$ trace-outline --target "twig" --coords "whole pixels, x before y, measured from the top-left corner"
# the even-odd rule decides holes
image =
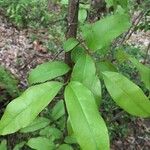
[[[146,53],[143,64],[146,64],[146,60],[147,60],[149,54],[148,53],[150,49],[150,42],[149,42],[146,52]]]
[[[56,54],[52,60],[52,61],[56,60],[56,58],[65,50],[61,49],[60,51],[56,53]]]
[[[144,14],[143,12],[140,12],[138,16],[133,20],[132,25],[126,33],[122,39],[119,45],[122,45],[125,41],[129,39],[135,30],[136,26],[138,25]]]
[[[120,118],[124,113],[123,109],[122,111],[117,114],[116,115],[116,116],[111,119],[110,122],[113,122]]]

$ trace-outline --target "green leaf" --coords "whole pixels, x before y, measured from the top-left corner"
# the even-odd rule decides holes
[[[86,84],[90,82],[94,82],[90,79],[94,79],[93,78],[94,75],[95,77],[96,69],[93,59],[88,55],[82,55],[84,56],[80,57],[76,63],[73,69],[73,72],[71,78],[72,76],[72,80],[76,80],[82,82]]]
[[[116,38],[124,32],[130,27],[129,18],[127,14],[122,14],[116,13],[116,14],[109,16],[108,16],[103,19],[92,24],[86,24],[82,29],[83,35],[87,44],[88,48],[94,51],[100,50],[101,49],[107,46]]]
[[[68,40],[64,42],[63,49],[66,51],[64,52],[68,52],[75,48],[79,43],[79,41],[78,41],[74,38],[69,38]]]
[[[79,46],[76,47],[72,50],[71,55],[72,60],[76,63],[79,58],[84,56],[82,55],[85,55],[85,51],[84,48],[83,48]]]
[[[22,95],[11,102],[8,105],[0,122],[0,135],[4,135],[16,132],[17,131],[22,128],[27,127],[38,115],[52,100],[56,95],[62,86],[62,84],[58,82],[48,82],[39,85],[33,86],[26,90]]]
[[[107,5],[107,7],[110,7],[114,5],[114,0],[105,0],[105,1]]]
[[[78,81],[82,83],[91,90],[95,97],[95,99],[97,103],[98,107],[99,106],[101,98],[101,85],[99,80],[96,74],[96,69],[95,64],[91,57],[88,55],[84,55],[80,57],[76,63],[73,69],[72,75],[71,78],[72,81]]]
[[[66,126],[66,116],[65,115],[60,118],[59,119],[56,123],[58,128],[62,131],[65,130]]]
[[[128,5],[128,0],[117,0],[118,3],[122,8],[127,9]]]
[[[75,137],[73,136],[75,135],[73,135],[69,136],[65,137],[65,138],[64,142],[68,144],[76,144],[77,142]]]
[[[85,9],[79,9],[79,14],[78,18],[79,22],[84,23],[87,17],[87,10]]]
[[[13,149],[14,150],[21,150],[21,148],[27,143],[24,141],[16,145],[15,146]]]
[[[60,3],[64,5],[68,5],[68,0],[61,0]]]
[[[133,116],[148,117],[150,116],[150,102],[146,96],[145,96],[143,92],[138,86],[122,75],[118,73],[114,72],[103,72],[104,81],[107,89],[114,101],[122,108],[130,114],[135,115]]]
[[[61,101],[58,101],[52,110],[52,111],[51,115],[54,120],[57,120],[62,117],[65,113],[64,104],[63,100],[59,100]]]
[[[63,144],[59,146],[57,150],[73,150],[73,149],[70,145],[66,144]]]
[[[2,140],[0,144],[0,150],[7,150],[7,141],[6,140]]]
[[[41,129],[47,126],[50,122],[50,120],[46,118],[42,117],[39,117],[37,118],[28,126],[20,130],[20,132],[24,133],[33,132],[37,130]]]
[[[65,99],[68,112],[70,119],[71,124],[74,132],[74,134],[82,150],[108,150],[109,148],[109,138],[107,128],[104,121],[100,115],[96,104],[93,95],[90,90],[80,83],[75,81],[71,81],[68,85],[65,90]]]
[[[123,62],[128,60],[129,57],[130,56],[121,49],[117,49],[116,58],[119,63],[123,63]]]
[[[73,131],[70,120],[70,117],[68,115],[67,123],[67,127],[68,135],[72,136],[73,135]]]
[[[146,88],[150,90],[150,68],[149,68],[146,66],[142,64],[136,59],[132,57],[129,58],[129,59],[135,66],[138,70],[141,77],[141,79],[144,83],[146,87]]]
[[[89,10],[91,7],[90,3],[80,3],[80,8],[83,9]]]
[[[137,69],[138,70],[141,77],[141,79],[145,85],[147,89],[149,89],[150,91],[150,68],[149,68],[146,66],[142,64],[135,58],[131,56],[122,50],[120,48],[117,52],[116,56],[117,60],[121,63],[123,63],[123,62],[128,60],[131,61],[131,62]]]
[[[36,67],[35,69],[31,70],[31,72],[29,74],[28,80],[30,84],[33,84],[47,81],[63,75],[67,73],[69,70],[68,64],[67,66],[66,64],[62,62],[55,61],[53,62],[47,62]]]
[[[55,147],[54,143],[50,140],[46,138],[42,137],[38,137],[36,138],[32,138],[28,141],[27,145],[31,148],[37,150],[54,150],[55,148]]]
[[[117,72],[117,70],[115,66],[109,61],[103,61],[101,62],[97,62],[96,65],[97,72],[99,76],[99,77],[101,80],[103,76],[102,72],[106,71],[110,71]]]
[[[45,128],[40,131],[40,135],[42,136],[46,136],[46,137],[51,139],[51,141],[53,141],[61,138],[62,136],[62,132],[58,129],[54,127],[49,126]]]
[[[105,0],[106,4],[107,2],[107,7],[111,7],[112,6],[116,7],[117,4],[121,6],[122,8],[126,9],[128,5],[128,0]]]

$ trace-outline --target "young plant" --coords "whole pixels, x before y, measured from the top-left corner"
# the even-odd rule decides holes
[[[110,145],[108,131],[105,122],[102,117],[102,115],[99,111],[100,106],[103,98],[101,92],[101,84],[100,80],[104,80],[104,83],[109,93],[118,106],[130,114],[136,116],[145,118],[150,116],[150,102],[148,98],[139,87],[115,69],[111,63],[97,61],[94,56],[96,52],[101,53],[104,48],[109,46],[113,40],[127,30],[130,26],[128,15],[121,8],[114,13],[92,24],[86,24],[81,27],[84,43],[70,37],[64,44],[64,50],[71,55],[71,61],[75,63],[72,68],[63,62],[57,61],[51,62],[47,62],[38,66],[29,73],[28,81],[31,87],[30,87],[19,97],[9,103],[0,122],[0,135],[5,135],[17,132],[19,130],[23,132],[30,131],[33,124],[45,122],[47,125],[48,121],[42,118],[35,121],[39,114],[56,96],[59,92],[63,98],[64,96],[65,111],[67,119],[66,122],[67,134],[64,130],[65,136],[69,135],[75,138],[81,149],[86,150],[109,150]],[[149,78],[150,74],[150,69],[145,66],[145,67],[135,59],[125,53],[121,53],[119,58],[124,61],[129,60],[136,66],[140,73],[142,79],[149,90],[150,82]],[[37,137],[29,140],[27,144],[30,147],[39,150],[44,148],[44,150],[50,149],[54,149],[54,144],[44,137]],[[68,74],[64,84],[60,76],[65,75]],[[68,145],[62,144],[63,149],[67,149]],[[105,54],[110,53],[106,49]]]

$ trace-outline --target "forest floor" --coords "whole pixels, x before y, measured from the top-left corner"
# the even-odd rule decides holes
[[[30,31],[26,30],[18,30],[2,16],[0,16],[0,65],[2,65],[6,67],[19,81],[19,83],[20,87],[25,89],[27,86],[26,78],[29,70],[39,64],[46,61],[56,59],[55,57],[58,55],[51,52],[47,52],[46,48],[41,44],[36,41],[32,41],[30,37]],[[131,129],[129,133],[125,138],[121,139],[116,138],[112,143],[112,146],[111,146],[113,150],[150,150],[150,120],[138,119],[136,119],[128,124],[128,128]],[[142,32],[137,32],[132,34],[132,35],[127,42],[141,48],[142,50],[147,49],[150,37],[150,32],[146,32],[140,31]],[[44,34],[41,36],[46,36],[46,32],[40,34]]]

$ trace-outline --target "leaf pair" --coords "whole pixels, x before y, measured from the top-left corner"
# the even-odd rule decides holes
[[[48,82],[46,83],[45,83],[31,87],[24,92],[21,96],[15,99],[11,102],[9,104],[6,108],[5,112],[0,122],[0,134],[3,135],[4,135],[16,132],[16,131],[29,125],[38,115],[52,100],[56,95],[62,86],[62,84],[58,82]]]
[[[3,135],[13,133],[23,128],[28,126],[38,115],[52,100],[54,98],[61,88],[63,84],[59,82],[51,81],[52,82],[47,82],[42,84],[36,85],[29,88],[19,97],[10,102],[7,107],[4,114],[1,119],[0,124],[0,135]],[[38,66],[38,67],[31,71],[29,75],[29,83],[32,84],[43,82],[50,80],[54,78],[62,75],[68,72],[69,71],[69,67],[65,64],[60,62],[49,62]]]
[[[101,86],[100,81],[97,76],[96,73],[96,69],[95,64],[92,58],[88,55],[82,55],[77,61],[75,65],[71,76],[71,80],[73,81],[77,81],[83,83],[83,85],[85,85],[93,94],[95,98],[97,105],[100,106],[101,94]]]
[[[100,104],[101,94],[101,87],[100,82],[96,74],[96,70],[94,61],[92,59],[89,55],[83,55],[77,60],[72,73],[71,77],[71,81],[67,86],[65,90],[65,99],[68,112],[69,116],[69,121],[71,129],[71,132],[73,129],[73,133],[77,140],[81,148],[82,149],[91,150],[108,150],[109,148],[109,138],[107,128],[103,119],[100,115],[98,108]]]

